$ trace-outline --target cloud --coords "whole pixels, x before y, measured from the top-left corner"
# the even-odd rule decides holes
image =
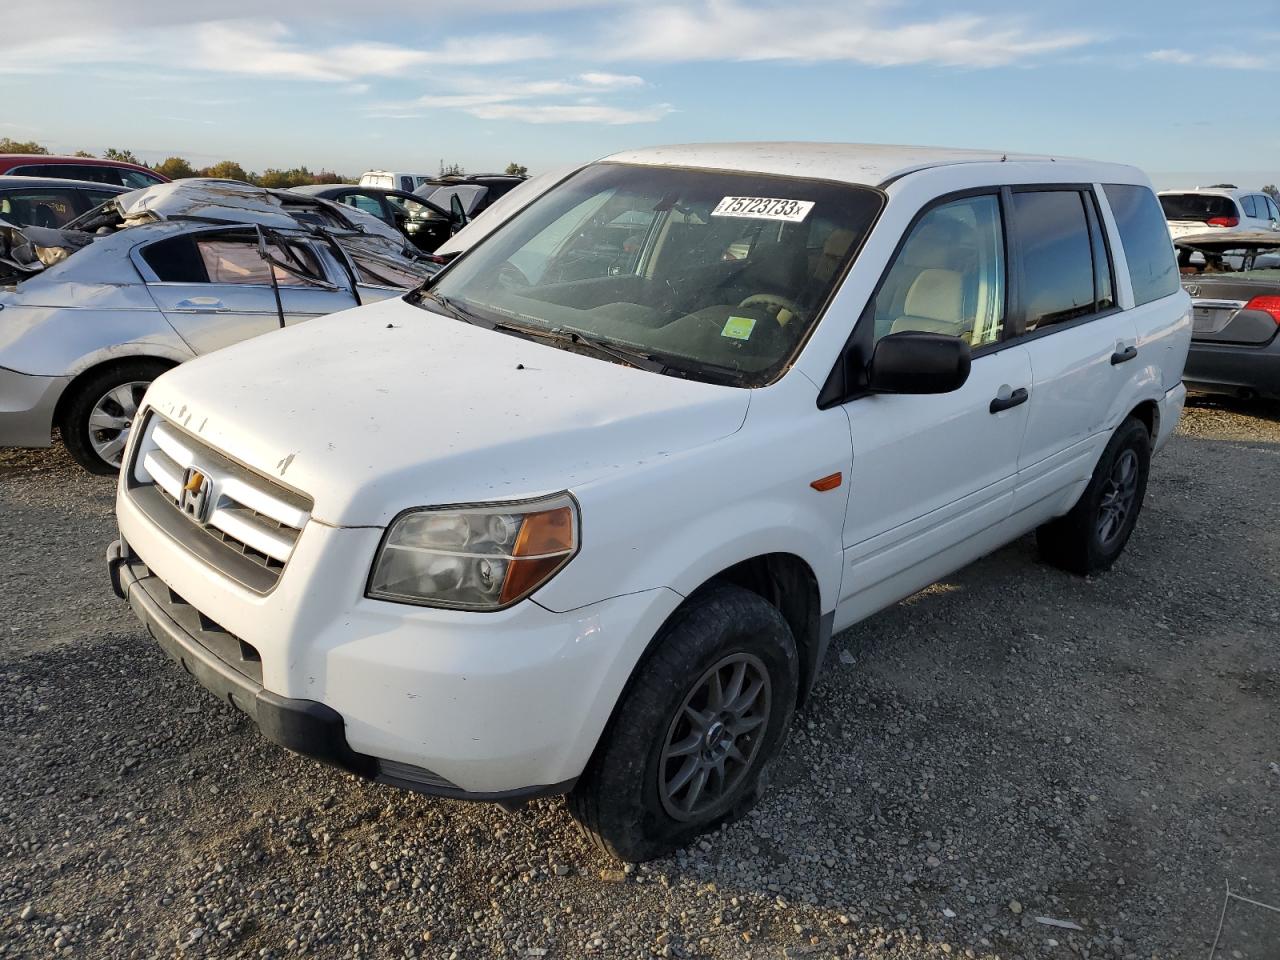
[[[647,82],[640,76],[588,71],[565,79],[539,79],[503,78],[456,75],[444,79],[445,88],[406,103],[386,103],[375,105],[367,115],[372,119],[418,119],[430,110],[458,110],[483,120],[513,120],[537,124],[587,123],[613,125],[657,122],[675,110],[674,106],[666,103],[627,106],[604,102],[602,98],[647,87]]]
[[[220,74],[272,77],[293,80],[350,83],[361,79],[398,77],[417,68],[505,64],[548,57],[553,53],[551,42],[541,36],[497,34],[450,38],[438,46],[419,48],[377,41],[363,41],[347,44],[318,44],[298,38],[283,22],[214,21],[126,30],[109,28],[92,36],[66,35],[56,42],[43,40],[0,48],[0,73],[46,72],[93,63],[142,64],[161,69],[172,68]]]
[[[840,4],[802,0],[786,4],[775,2],[749,5],[741,0],[704,0],[700,3],[635,7],[611,29],[609,42],[598,45],[608,58],[617,61],[745,61],[786,60],[803,62],[844,61],[879,67],[925,64],[972,68],[995,67],[1031,61],[1039,57],[1077,49],[1093,42],[1094,36],[1081,32],[1032,32],[1029,28],[982,16],[963,14],[889,25],[883,22],[883,4],[869,0]]]
[[[467,108],[466,112],[481,119],[490,120],[515,120],[535,124],[586,123],[612,125],[619,125],[657,122],[675,110],[670,104],[660,104],[634,109],[598,104],[546,104],[504,103]]]
[[[1183,66],[1202,66],[1214,68],[1253,71],[1275,70],[1280,68],[1274,58],[1236,51],[1224,52],[1193,53],[1174,48],[1151,51],[1145,55],[1145,59],[1155,62]]]

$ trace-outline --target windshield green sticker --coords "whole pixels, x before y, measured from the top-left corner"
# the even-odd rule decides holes
[[[722,336],[739,340],[745,340],[749,339],[757,322],[754,318],[735,316],[730,316],[722,330]]]

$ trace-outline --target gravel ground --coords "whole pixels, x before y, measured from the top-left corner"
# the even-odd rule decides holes
[[[827,672],[793,733],[766,797],[750,816],[671,859],[624,870],[588,849],[558,800],[539,801],[516,815],[366,784],[266,744],[247,720],[212,699],[165,659],[107,587],[101,552],[113,535],[110,481],[83,476],[60,450],[0,454],[0,848],[0,955],[7,957],[523,957],[1208,957],[1222,911],[1224,884],[1253,901],[1280,903],[1280,408],[1198,406],[1155,466],[1144,512],[1127,552],[1109,576],[1079,580],[1040,564],[1028,537],[838,637]],[[1231,900],[1216,958],[1280,958],[1280,914]],[[1041,923],[1038,916],[1073,923],[1079,930]]]

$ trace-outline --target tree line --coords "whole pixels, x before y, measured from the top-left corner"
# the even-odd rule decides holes
[[[194,177],[205,177],[236,180],[271,188],[285,188],[304,185],[338,183],[356,183],[357,179],[329,170],[323,169],[313,172],[304,165],[287,169],[269,168],[260,173],[247,170],[235,160],[225,160],[205,167],[196,167],[183,157],[172,156],[157,164],[147,164],[139,160],[133,152],[127,149],[107,148],[102,155],[103,159],[132,163],[147,167],[172,180]],[[49,149],[35,141],[17,141],[6,137],[0,139],[0,154],[28,154],[49,155]],[[454,163],[446,165],[442,160],[439,167],[441,175],[465,173],[461,165]],[[506,174],[527,175],[527,167],[513,162],[506,167]],[[79,149],[73,156],[93,158],[95,154]]]

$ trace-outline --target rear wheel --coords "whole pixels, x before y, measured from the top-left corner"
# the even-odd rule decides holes
[[[1125,421],[1111,438],[1080,501],[1068,514],[1037,529],[1038,546],[1043,557],[1051,563],[1071,572],[1086,575],[1108,570],[1123,550],[1134,528],[1144,500],[1150,461],[1151,439],[1146,425],[1132,416]]]
[[[673,616],[623,697],[595,755],[569,798],[569,810],[599,847],[621,860],[639,862],[669,853],[704,832],[746,813],[764,788],[766,768],[784,741],[797,698],[799,675],[796,647],[789,627],[778,610],[753,592],[732,585],[720,583],[693,597]]]
[[[111,367],[91,376],[79,385],[66,407],[59,425],[63,441],[72,457],[89,472],[106,476],[118,472],[126,445],[144,394],[152,381],[172,365],[156,360],[132,360]]]

